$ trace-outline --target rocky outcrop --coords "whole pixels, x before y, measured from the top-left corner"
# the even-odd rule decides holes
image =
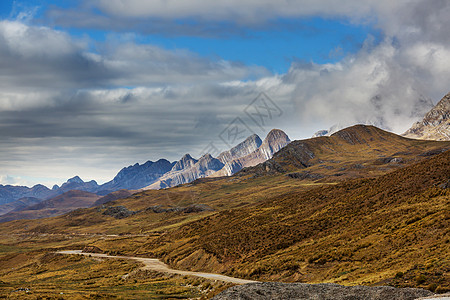
[[[183,169],[175,168],[170,171],[163,176],[156,182],[145,188],[148,189],[158,189],[171,187],[186,183],[192,182],[196,179],[206,177],[212,174],[221,169],[224,165],[221,161],[213,157],[209,154],[205,154],[197,161],[193,164],[186,164],[186,168]],[[182,159],[186,157],[185,154]],[[179,165],[182,166],[181,162]]]
[[[170,207],[166,208],[161,206],[161,205],[152,206],[147,208],[146,211],[151,211],[155,213],[161,213],[176,212],[191,213],[195,213],[207,211],[214,211],[214,209],[209,206],[205,204],[193,204],[186,207]]]
[[[449,141],[450,139],[450,92],[440,100],[438,104],[427,113],[422,120],[416,123],[407,131],[402,135],[409,138],[430,140]]]
[[[265,159],[266,160],[272,158],[273,154],[277,152],[282,148],[291,142],[290,141],[290,140],[286,133],[285,134],[282,130],[276,129],[274,129],[269,132],[264,141],[261,145],[258,150]]]
[[[103,253],[105,252],[101,249],[95,246],[87,246],[83,248],[82,252],[85,253]]]
[[[177,171],[185,169],[192,167],[192,166],[199,161],[193,158],[192,158],[190,154],[186,154],[178,161],[177,161],[171,170],[172,171]]]
[[[225,151],[218,155],[217,159],[218,159],[224,164],[225,164],[230,161],[247,155],[253,152],[259,148],[261,146],[262,142],[259,136],[255,134],[254,134],[250,136],[245,140],[229,150]]]
[[[126,208],[126,207],[119,205],[120,206],[108,207],[107,207],[105,211],[104,210],[103,215],[106,215],[111,216],[117,219],[121,219],[129,217],[137,213],[138,212],[131,211]]]
[[[356,300],[383,300],[387,299],[410,300],[433,295],[433,293],[427,290],[411,288],[396,288],[384,286],[375,287],[361,286],[342,286],[337,284],[327,283],[315,284],[293,283],[265,282],[263,283],[251,283],[243,285],[231,287],[213,298],[215,300],[240,300],[253,299],[266,300],[302,299],[345,300],[349,299]]]
[[[289,144],[290,140],[288,136],[281,130],[277,129],[272,129],[268,134],[264,140],[258,148],[254,151],[242,157],[236,158],[231,160],[227,162],[221,170],[211,175],[212,177],[229,176],[241,170],[242,168],[254,166],[260,163],[262,163],[271,158],[272,158],[273,154],[277,152],[282,148]]]

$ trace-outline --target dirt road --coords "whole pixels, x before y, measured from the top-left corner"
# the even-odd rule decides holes
[[[195,272],[171,269],[169,266],[157,259],[149,258],[136,257],[122,256],[113,256],[105,254],[91,253],[83,253],[82,250],[68,250],[64,251],[59,251],[56,253],[65,254],[71,254],[86,255],[94,257],[106,258],[127,259],[135,260],[140,262],[146,265],[140,269],[146,270],[150,270],[173,274],[186,275],[195,276],[213,280],[218,280],[238,284],[242,284],[251,283],[256,281],[247,280],[243,279],[235,278],[223,275],[211,273]]]

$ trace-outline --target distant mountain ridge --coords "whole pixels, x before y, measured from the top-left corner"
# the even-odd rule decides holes
[[[228,162],[238,158],[242,157],[251,153],[258,149],[261,145],[262,144],[262,140],[260,138],[257,134],[254,134],[250,136],[245,140],[229,150],[223,152],[218,155],[217,159],[218,159],[224,164],[228,163]]]
[[[244,156],[233,159],[227,162],[223,168],[219,171],[210,176],[213,177],[229,176],[234,174],[242,169],[246,167],[251,167],[263,162],[271,158],[272,158],[273,154],[280,150],[291,142],[288,136],[281,130],[277,129],[272,129],[268,134],[265,139],[255,150],[248,154]]]
[[[93,193],[85,191],[71,190],[53,198],[39,202],[16,211],[12,211],[4,215],[0,216],[0,222],[4,222],[21,219],[34,219],[50,217],[61,215],[79,208],[86,208],[91,206],[101,197]]]
[[[157,189],[170,187],[190,182],[199,178],[211,176],[230,176],[244,167],[251,166],[271,158],[274,153],[289,143],[289,139],[283,131],[277,129],[270,132],[263,142],[255,133],[234,147],[219,154],[216,159],[209,154],[206,154],[197,160],[187,153],[179,161],[171,162],[165,159],[160,159],[156,161],[148,161],[142,164],[137,163],[121,169],[115,177],[110,181],[100,185],[94,180],[85,182],[78,176],[74,176],[60,186],[56,185],[51,189],[41,185],[36,185],[31,188],[18,186],[0,185],[0,210],[3,214],[23,207],[23,203],[2,207],[1,205],[11,203],[23,198],[34,198],[33,203],[50,199],[72,190],[84,191],[102,196],[120,190],[138,190],[144,188]]]
[[[124,168],[114,177],[114,179],[98,187],[97,191],[104,195],[117,190],[124,189],[134,190],[142,188],[155,182],[162,176],[168,172],[174,167],[175,163],[172,163],[165,159],[160,159],[156,162],[148,161],[141,165],[137,162],[135,165]]]
[[[424,117],[422,120],[413,124],[411,128],[404,133],[403,136],[410,138],[431,140],[446,141],[450,141],[450,92],[444,96]]]
[[[43,200],[38,198],[32,197],[24,197],[6,204],[0,205],[0,216],[10,212],[21,210],[27,207],[41,202]]]
[[[21,198],[28,197],[40,198],[40,199],[49,197],[51,195],[52,191],[45,186],[40,184],[39,184],[30,188],[25,186],[0,185],[0,204],[6,204],[12,202]]]
[[[289,138],[282,130],[276,129],[272,129],[263,142],[258,135],[254,134],[250,136],[242,142],[230,149],[219,154],[217,158],[212,157],[210,154],[206,154],[197,161],[187,154],[179,161],[175,165],[172,170],[164,175],[156,182],[144,189],[158,189],[171,187],[191,182],[199,178],[208,177],[230,176],[245,167],[253,166],[269,159],[279,150],[291,142]]]
[[[196,179],[206,177],[221,169],[224,164],[219,160],[213,157],[209,154],[203,155],[198,161],[191,158],[189,154],[187,154],[178,162],[177,162],[172,170],[164,175],[156,182],[152,184],[144,189],[157,189],[166,188],[190,182]],[[190,158],[186,164],[182,162],[187,156]]]

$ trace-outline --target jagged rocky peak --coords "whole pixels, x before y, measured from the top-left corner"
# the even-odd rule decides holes
[[[84,183],[84,181],[78,176],[76,176],[67,180],[67,183]]]
[[[163,175],[171,170],[174,164],[165,159],[160,159],[155,162],[151,161],[150,160],[141,165],[138,163],[135,164],[122,169],[114,178],[113,180],[106,183],[102,185],[99,189],[102,193],[100,194],[104,195],[110,192],[122,189],[139,189],[149,185],[156,181]]]
[[[265,141],[269,141],[269,142],[281,140],[286,141],[290,141],[290,140],[286,133],[283,131],[279,129],[272,129],[267,135],[265,139]]]
[[[279,129],[272,129],[268,134],[263,142],[260,147],[259,150],[264,157],[266,159],[270,159],[273,155],[275,153],[285,146],[290,143],[290,139],[289,138],[285,132]]]
[[[218,159],[224,164],[232,160],[249,154],[255,151],[262,144],[262,140],[260,138],[257,134],[254,134],[250,136],[245,140],[229,150],[223,152],[218,155],[217,159]]]
[[[224,164],[217,159],[208,154],[203,155],[198,161],[194,159],[189,155],[187,154],[179,161],[180,163],[176,170],[175,168],[176,164],[173,169],[169,172],[165,174],[156,182],[146,187],[146,189],[157,189],[170,187],[190,182],[196,179],[208,176],[222,168]]]
[[[172,169],[172,171],[176,171],[186,169],[192,167],[196,162],[197,164],[197,160],[193,158],[192,157],[190,154],[186,154],[177,162],[176,162]]]
[[[221,169],[224,165],[221,161],[213,157],[211,154],[207,153],[208,154],[205,154],[199,159],[197,164],[195,165],[201,170],[214,170],[216,171]]]
[[[246,155],[240,157],[236,157],[226,162],[223,168],[219,171],[210,176],[216,177],[225,176],[229,176],[241,170],[242,168],[247,167],[254,166],[265,161],[273,156],[274,152],[275,153],[285,146],[290,143],[290,140],[286,133],[281,130],[277,129],[272,129],[268,134],[262,143],[253,151]]]
[[[425,139],[430,140],[450,140],[450,93],[449,93],[443,97],[424,117],[421,121],[417,122],[407,131],[402,135],[409,138]]]

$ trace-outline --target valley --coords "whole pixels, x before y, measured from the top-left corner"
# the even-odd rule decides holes
[[[0,229],[0,259],[6,267],[0,274],[0,285],[8,295],[25,284],[38,294],[55,296],[59,288],[68,294],[83,289],[82,299],[97,295],[116,298],[129,289],[135,290],[134,298],[144,297],[146,288],[176,298],[211,297],[232,284],[194,276],[188,272],[213,273],[248,280],[316,283],[330,282],[348,285],[389,285],[399,287],[419,287],[441,292],[450,291],[449,230],[450,196],[448,186],[450,143],[407,139],[371,126],[358,125],[343,130],[331,136],[292,142],[265,162],[253,167],[245,168],[231,177],[206,177],[170,189],[137,191],[132,195],[121,194],[123,198],[100,201],[93,207],[74,210],[61,216],[36,220],[19,220],[3,223]],[[143,270],[138,260],[103,260],[95,254],[79,257],[54,253],[58,251],[78,251],[95,248],[101,255],[158,258],[173,269],[188,273],[175,274],[165,271]],[[89,274],[91,284],[85,289],[86,279],[75,281],[70,285],[63,284],[60,278],[77,278],[84,273]],[[60,273],[60,259],[70,272]],[[103,268],[110,270],[107,277]]]

